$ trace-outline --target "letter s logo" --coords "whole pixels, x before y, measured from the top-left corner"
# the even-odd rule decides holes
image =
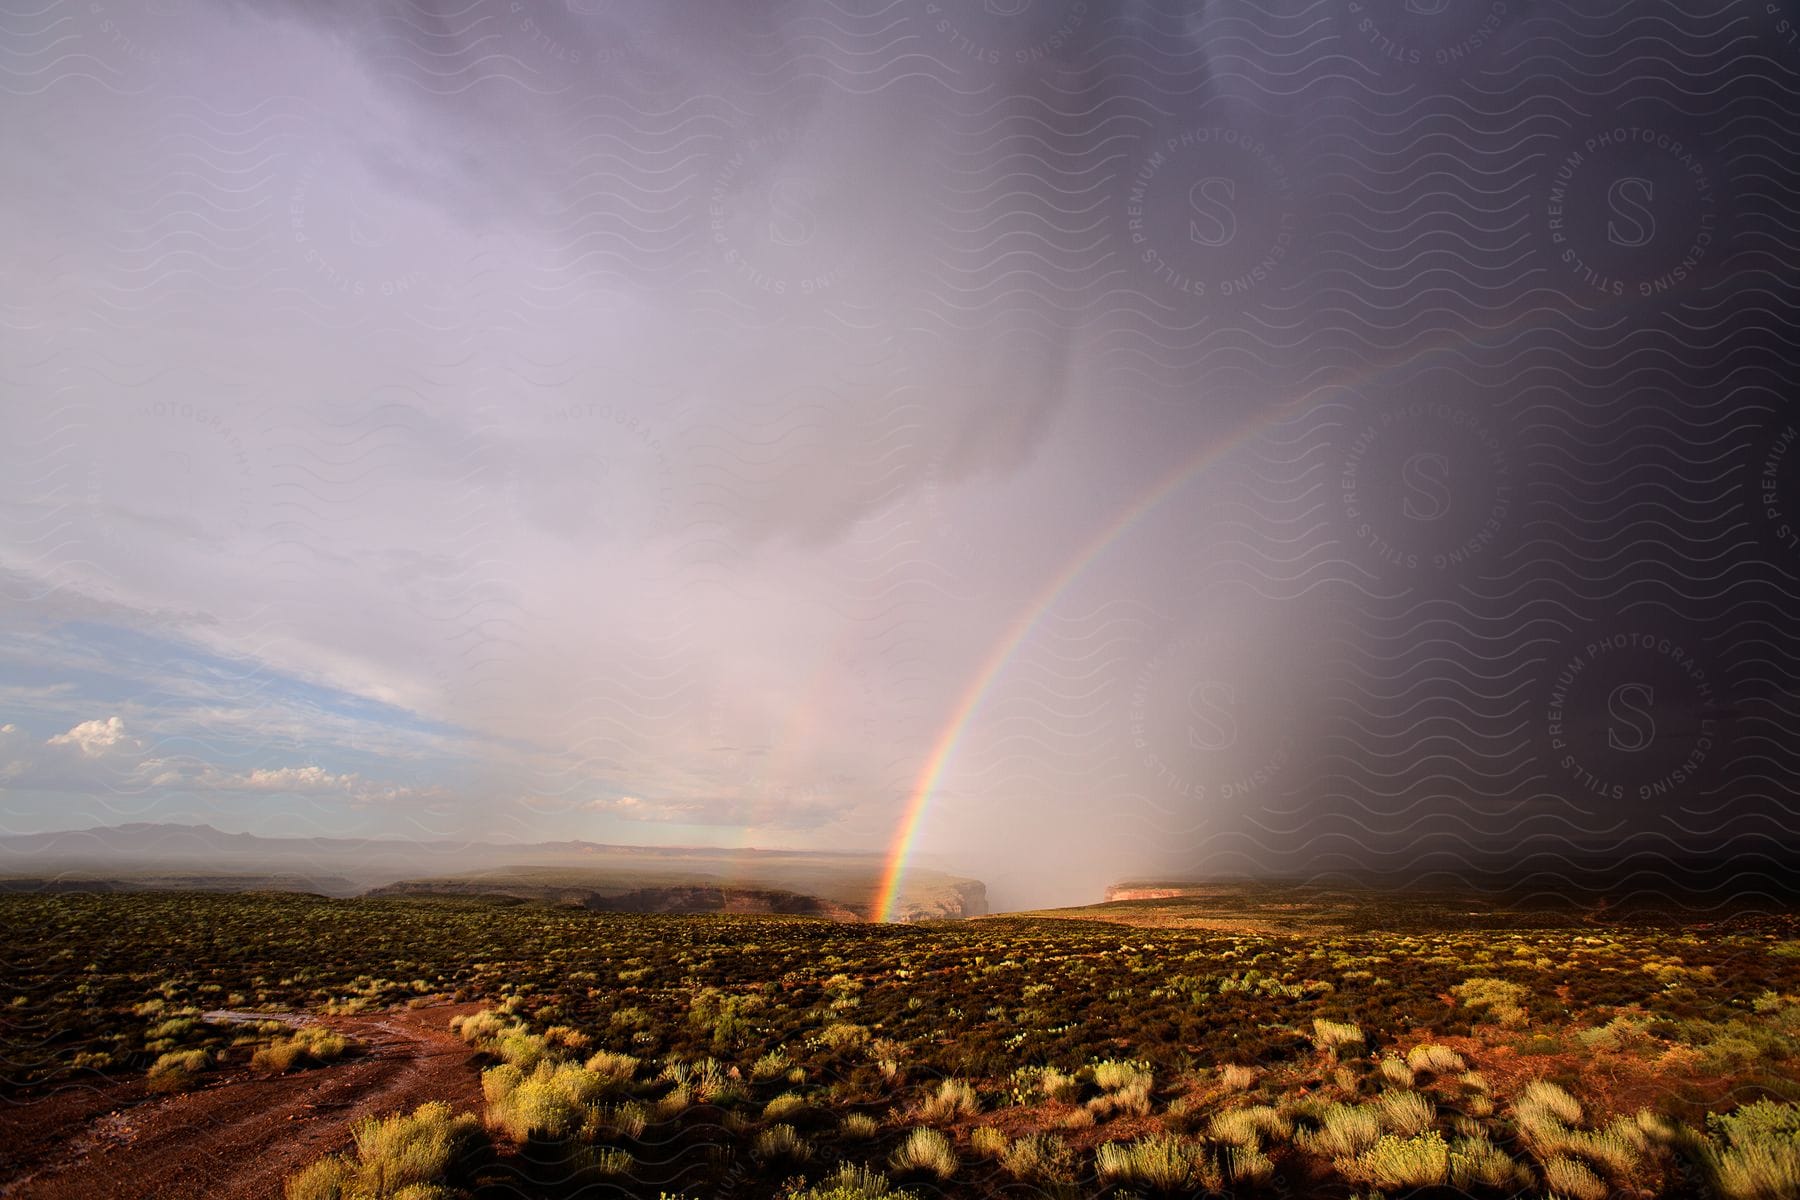
[[[798,179],[781,179],[772,184],[769,190],[769,238],[774,244],[784,246],[801,246],[812,240],[815,224],[814,205],[817,191],[809,181]]]
[[[1402,505],[1404,515],[1411,520],[1434,521],[1448,514],[1451,500],[1449,483],[1450,461],[1444,453],[1423,450],[1407,459],[1401,468],[1401,477],[1406,490]]]
[[[1223,177],[1208,177],[1195,183],[1189,190],[1190,217],[1189,228],[1190,239],[1197,244],[1212,247],[1224,246],[1234,239],[1237,229],[1233,205],[1236,187],[1235,180]]]
[[[1235,690],[1229,685],[1213,681],[1204,681],[1191,688],[1188,699],[1190,721],[1186,737],[1191,749],[1218,750],[1234,744],[1238,735],[1237,725],[1229,709],[1236,704]]]
[[[1608,189],[1607,197],[1612,216],[1607,225],[1608,238],[1614,244],[1628,249],[1646,246],[1654,236],[1656,227],[1653,213],[1649,207],[1654,198],[1654,185],[1650,179],[1639,177],[1620,177]]]
[[[1640,752],[1648,748],[1654,740],[1656,726],[1651,710],[1654,700],[1654,691],[1649,685],[1636,683],[1624,683],[1615,688],[1609,696],[1607,706],[1609,716],[1612,720],[1608,730],[1608,744],[1612,749],[1628,753]]]

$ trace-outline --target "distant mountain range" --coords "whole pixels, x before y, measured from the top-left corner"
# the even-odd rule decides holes
[[[740,911],[807,912],[847,921],[868,918],[885,863],[881,855],[839,852],[614,845],[576,840],[520,844],[441,840],[275,837],[222,831],[209,825],[132,823],[81,830],[0,836],[0,890],[181,888],[306,890],[341,896],[365,892],[499,895],[628,911]],[[985,888],[980,882],[923,868],[910,868],[895,910],[901,919],[952,918],[985,913]]]

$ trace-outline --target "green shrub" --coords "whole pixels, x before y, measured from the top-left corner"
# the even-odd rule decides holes
[[[1315,1018],[1313,1040],[1315,1047],[1335,1054],[1342,1049],[1361,1046],[1364,1041],[1364,1032],[1354,1023],[1333,1021],[1323,1018]]]
[[[1122,1186],[1142,1186],[1161,1193],[1171,1193],[1191,1189],[1198,1179],[1203,1152],[1201,1147],[1170,1136],[1152,1136],[1128,1143],[1116,1142],[1101,1144],[1096,1154],[1096,1170],[1101,1182]]]
[[[1383,1192],[1444,1186],[1450,1179],[1450,1148],[1441,1135],[1434,1131],[1411,1137],[1383,1136],[1371,1147],[1356,1157],[1336,1160],[1339,1171],[1352,1181],[1370,1184]]]
[[[1257,1105],[1221,1111],[1215,1114],[1210,1121],[1208,1131],[1213,1140],[1240,1146],[1260,1146],[1264,1140],[1285,1141],[1293,1132],[1292,1122],[1273,1106]]]
[[[1088,1101],[1086,1108],[1098,1119],[1121,1113],[1140,1116],[1148,1115],[1152,1107],[1147,1085],[1140,1082],[1116,1091],[1106,1092]]]
[[[786,1200],[894,1200],[903,1200],[912,1194],[904,1191],[893,1191],[886,1176],[868,1167],[845,1162],[818,1184],[789,1190],[785,1194]]]
[[[585,1068],[609,1084],[624,1085],[633,1080],[640,1065],[639,1059],[627,1054],[602,1050],[591,1055],[584,1064]]]
[[[1014,1140],[1001,1155],[1002,1166],[1012,1175],[1022,1181],[1043,1184],[1066,1183],[1074,1178],[1076,1157],[1061,1138],[1051,1134],[1037,1133]]]
[[[1407,1065],[1415,1072],[1422,1072],[1437,1075],[1445,1075],[1463,1072],[1466,1064],[1457,1052],[1444,1045],[1425,1043],[1413,1047],[1406,1055]]]
[[[579,1146],[571,1149],[564,1165],[576,1177],[608,1179],[629,1175],[635,1166],[635,1159],[631,1153],[623,1149],[607,1147]]]
[[[1546,1186],[1553,1194],[1576,1200],[1603,1200],[1610,1193],[1607,1185],[1587,1167],[1574,1158],[1558,1155],[1549,1158],[1543,1165]]]
[[[1410,1089],[1415,1083],[1415,1072],[1406,1060],[1394,1055],[1387,1055],[1380,1060],[1379,1067],[1380,1071],[1385,1080],[1393,1086]]]
[[[252,1069],[282,1072],[294,1069],[326,1065],[343,1057],[354,1046],[352,1039],[317,1026],[305,1027],[254,1052],[251,1061]]]
[[[803,1161],[811,1157],[812,1147],[793,1125],[783,1123],[771,1126],[758,1134],[753,1145],[753,1152],[758,1159],[771,1160]]]
[[[927,1173],[941,1180],[949,1179],[956,1172],[958,1161],[953,1144],[945,1135],[931,1128],[919,1127],[912,1130],[904,1141],[890,1155],[890,1165],[897,1171],[909,1173]]]
[[[866,1140],[875,1136],[879,1126],[877,1121],[869,1115],[860,1113],[852,1113],[843,1117],[839,1127],[841,1136],[856,1140]]]
[[[1260,1074],[1255,1067],[1235,1064],[1226,1064],[1219,1067],[1219,1077],[1221,1085],[1227,1090],[1236,1091],[1246,1091],[1254,1086]]]
[[[1729,1144],[1744,1145],[1767,1140],[1800,1139],[1800,1105],[1778,1103],[1767,1098],[1740,1107],[1732,1112],[1709,1114],[1706,1122],[1709,1130]]]
[[[454,1114],[447,1104],[431,1101],[410,1113],[364,1118],[353,1127],[354,1151],[321,1159],[288,1178],[285,1185],[286,1200],[438,1200],[451,1194],[448,1186],[480,1142],[479,1121],[471,1114]]]
[[[1477,1187],[1500,1189],[1517,1187],[1524,1173],[1522,1168],[1507,1155],[1481,1136],[1457,1138],[1451,1145],[1449,1156],[1450,1182],[1453,1187],[1465,1192]]]
[[[598,1111],[599,1123],[620,1137],[636,1139],[642,1136],[649,1124],[649,1112],[641,1103],[631,1102]]]
[[[470,1045],[477,1045],[491,1041],[513,1027],[513,1022],[490,1010],[483,1009],[474,1013],[451,1018],[450,1029]]]
[[[510,1062],[484,1071],[481,1082],[487,1103],[487,1123],[520,1143],[529,1140],[561,1141],[582,1135],[591,1137],[600,1120],[595,1104],[605,1090],[605,1080],[575,1064],[542,1062],[528,1073]]]
[[[710,987],[699,993],[690,1004],[690,1024],[709,1033],[714,1050],[722,1050],[738,1044],[748,1036],[752,1027],[751,1014],[764,1007],[765,1001],[758,995],[728,995]]]
[[[1384,1130],[1406,1137],[1421,1133],[1431,1126],[1435,1118],[1435,1109],[1430,1100],[1414,1091],[1392,1091],[1381,1094],[1372,1106]]]
[[[1719,1193],[1729,1200],[1793,1200],[1800,1195],[1800,1105],[1779,1103],[1765,1099],[1743,1106],[1731,1113],[1709,1115],[1707,1122],[1711,1134],[1700,1146],[1700,1158]]]
[[[1561,1140],[1560,1151],[1584,1160],[1614,1181],[1624,1184],[1633,1177],[1648,1146],[1648,1139],[1643,1130],[1630,1118],[1620,1118],[1605,1129],[1594,1131],[1569,1131]]]
[[[1153,1084],[1153,1075],[1147,1064],[1125,1060],[1105,1060],[1093,1064],[1094,1083],[1104,1091],[1111,1092],[1132,1089],[1141,1089],[1147,1092]]]
[[[1191,1095],[1183,1095],[1172,1100],[1162,1115],[1163,1124],[1172,1132],[1183,1133],[1193,1133],[1202,1127],[1203,1104],[1199,1098]]]
[[[532,1070],[549,1057],[552,1049],[544,1039],[520,1029],[515,1029],[504,1033],[484,1046],[486,1050],[503,1061],[526,1071]]]
[[[1253,1186],[1266,1185],[1274,1176],[1274,1163],[1258,1144],[1231,1145],[1225,1150],[1224,1165],[1225,1173],[1231,1182]]]
[[[1550,1082],[1538,1080],[1528,1084],[1514,1106],[1515,1117],[1521,1132],[1540,1157],[1547,1157],[1559,1150],[1570,1128],[1581,1120],[1582,1112],[1579,1102],[1562,1088]]]
[[[824,1028],[818,1035],[819,1042],[826,1047],[833,1050],[851,1049],[866,1044],[870,1038],[869,1030],[864,1026],[851,1023],[835,1023]]]
[[[656,1101],[655,1114],[661,1119],[668,1120],[677,1116],[692,1105],[692,1093],[684,1086],[677,1086]]]
[[[184,1091],[194,1086],[198,1081],[198,1075],[210,1065],[210,1056],[206,1050],[192,1050],[167,1052],[160,1055],[146,1075],[146,1083],[151,1090],[162,1092]]]
[[[750,1074],[753,1080],[762,1081],[780,1078],[794,1065],[785,1052],[778,1048],[760,1056],[752,1066]]]
[[[991,1126],[980,1126],[970,1131],[970,1147],[974,1153],[983,1157],[996,1158],[1004,1154],[1010,1144],[1010,1140],[1002,1130]]]
[[[950,1121],[962,1116],[973,1115],[979,1111],[980,1105],[974,1090],[968,1083],[955,1079],[942,1080],[933,1095],[920,1105],[919,1114],[922,1119],[930,1121]]]
[[[1493,978],[1472,978],[1451,989],[1451,994],[1463,1003],[1463,1007],[1479,1012],[1504,1027],[1512,1028],[1521,1027],[1527,1023],[1528,1015],[1523,1005],[1530,991],[1521,984]]]
[[[1333,1103],[1319,1113],[1320,1123],[1318,1129],[1302,1133],[1296,1140],[1299,1145],[1310,1152],[1335,1159],[1353,1157],[1372,1147],[1382,1135],[1382,1123],[1377,1111],[1370,1107]]]

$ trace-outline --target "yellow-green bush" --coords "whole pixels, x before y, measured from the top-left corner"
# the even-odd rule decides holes
[[[1525,986],[1508,981],[1486,977],[1469,979],[1451,989],[1451,993],[1467,1008],[1482,1014],[1504,1027],[1513,1028],[1524,1026],[1529,1018],[1523,1003],[1530,994]]]
[[[807,1109],[808,1105],[804,1097],[795,1092],[787,1092],[773,1098],[765,1104],[761,1114],[765,1121],[779,1121],[788,1120]]]
[[[1292,1121],[1274,1107],[1265,1105],[1254,1105],[1219,1112],[1213,1115],[1208,1126],[1209,1136],[1216,1141],[1241,1146],[1259,1146],[1266,1140],[1283,1142],[1293,1134]]]
[[[934,1129],[920,1127],[912,1130],[904,1141],[897,1146],[890,1157],[890,1164],[896,1171],[931,1174],[941,1180],[950,1178],[956,1172],[958,1161],[953,1144],[945,1135]]]
[[[1060,1138],[1052,1134],[1038,1133],[1019,1138],[1011,1143],[1001,1155],[1001,1163],[1009,1173],[1022,1181],[1034,1183],[1066,1183],[1074,1178],[1076,1162],[1075,1155]]]
[[[607,1089],[605,1080],[575,1064],[542,1062],[528,1073],[510,1062],[483,1071],[482,1084],[487,1106],[487,1123],[517,1141],[537,1140],[560,1141],[579,1136],[591,1137],[601,1120],[595,1105]]]
[[[980,1126],[970,1131],[970,1148],[974,1153],[983,1157],[996,1158],[1005,1153],[1011,1142],[1002,1130],[991,1126]]]
[[[1158,1192],[1169,1193],[1190,1189],[1200,1178],[1200,1165],[1203,1159],[1203,1147],[1169,1136],[1154,1136],[1127,1143],[1113,1142],[1102,1144],[1096,1154],[1096,1171],[1102,1182],[1123,1186],[1142,1186]]]
[[[1457,1138],[1450,1145],[1449,1165],[1451,1186],[1466,1192],[1476,1187],[1507,1188],[1517,1186],[1524,1175],[1523,1168],[1483,1136]]]
[[[1609,1191],[1607,1185],[1591,1170],[1577,1159],[1562,1155],[1555,1155],[1544,1161],[1543,1168],[1546,1188],[1554,1194],[1576,1200],[1604,1200]]]
[[[146,1083],[152,1090],[165,1092],[186,1090],[197,1083],[199,1074],[210,1065],[210,1055],[206,1050],[173,1051],[161,1054],[153,1064],[146,1076]]]
[[[1392,1085],[1403,1088],[1413,1087],[1415,1080],[1415,1072],[1406,1060],[1394,1055],[1387,1055],[1380,1060],[1379,1069],[1384,1079]]]
[[[1457,1052],[1441,1044],[1425,1043],[1413,1047],[1406,1055],[1406,1063],[1415,1072],[1426,1072],[1436,1075],[1456,1074],[1464,1071],[1466,1063]]]
[[[1153,1075],[1147,1064],[1126,1060],[1105,1060],[1093,1064],[1094,1083],[1104,1091],[1112,1092],[1140,1088],[1147,1092],[1153,1084]]]
[[[1743,1106],[1730,1114],[1712,1114],[1707,1121],[1711,1134],[1699,1145],[1700,1157],[1718,1192],[1729,1200],[1793,1200],[1800,1195],[1800,1105],[1779,1103],[1765,1099]]]
[[[767,1160],[803,1161],[811,1156],[812,1147],[792,1125],[783,1123],[771,1126],[757,1134],[753,1148],[756,1157]]]
[[[1246,1091],[1254,1086],[1259,1076],[1259,1071],[1253,1067],[1235,1064],[1226,1064],[1219,1067],[1219,1077],[1221,1085],[1228,1090],[1237,1091]]]
[[[1338,1170],[1354,1182],[1365,1183],[1384,1191],[1444,1186],[1450,1179],[1450,1156],[1448,1142],[1434,1131],[1411,1137],[1383,1136],[1369,1149],[1354,1157],[1336,1160]]]
[[[353,1127],[354,1151],[321,1159],[288,1178],[285,1185],[286,1200],[439,1200],[453,1195],[450,1187],[460,1167],[480,1144],[480,1126],[473,1114],[454,1114],[448,1105],[436,1101],[419,1106],[413,1113],[364,1118]]]
[[[1353,1157],[1372,1147],[1383,1134],[1380,1114],[1371,1107],[1333,1103],[1319,1113],[1318,1128],[1300,1134],[1296,1140],[1302,1148],[1319,1155],[1336,1159]]]
[[[324,1065],[338,1060],[348,1053],[354,1044],[352,1039],[318,1026],[307,1026],[254,1051],[251,1061],[252,1069],[282,1072],[294,1069]]]
[[[1408,1137],[1421,1133],[1431,1126],[1435,1118],[1435,1109],[1430,1100],[1414,1091],[1390,1091],[1379,1096],[1372,1106],[1385,1131]]]
[[[870,1115],[859,1113],[852,1113],[843,1117],[840,1123],[840,1134],[848,1139],[865,1140],[873,1137],[878,1129],[878,1122]]]
[[[786,1193],[785,1200],[894,1200],[906,1200],[912,1193],[893,1190],[886,1176],[866,1166],[844,1163],[817,1184],[810,1186],[803,1185]]]
[[[966,1082],[954,1078],[942,1080],[932,1095],[919,1106],[919,1114],[922,1119],[930,1121],[950,1121],[962,1116],[974,1115],[980,1108],[979,1101],[973,1088]]]
[[[627,1054],[601,1050],[590,1056],[585,1063],[585,1068],[609,1084],[626,1084],[632,1081],[640,1065],[639,1059]]]
[[[1343,1049],[1362,1046],[1365,1036],[1361,1028],[1354,1023],[1333,1021],[1323,1018],[1315,1018],[1313,1025],[1313,1042],[1316,1047],[1334,1054]]]

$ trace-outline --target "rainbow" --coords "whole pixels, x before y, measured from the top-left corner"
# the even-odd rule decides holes
[[[1475,340],[1446,330],[1438,340],[1428,342],[1404,357],[1382,364],[1372,362],[1340,380],[1323,382],[1271,408],[1177,466],[1089,540],[1036,595],[1002,637],[966,687],[915,780],[886,859],[885,868],[871,912],[872,920],[893,921],[894,910],[916,839],[942,775],[986,693],[1042,616],[1070,585],[1141,518],[1177,492],[1197,474],[1240,443],[1300,411],[1319,396],[1346,389],[1363,388],[1386,375]],[[1520,308],[1481,332],[1490,345],[1526,325],[1560,316],[1555,308]]]
[[[1026,606],[1018,618],[1009,627],[964,690],[913,784],[896,834],[887,855],[884,872],[871,911],[872,920],[891,923],[915,840],[943,774],[987,691],[1035,626],[1060,595],[1114,543],[1143,517],[1180,490],[1202,470],[1237,445],[1278,422],[1326,387],[1273,408],[1176,466],[1086,542]]]

